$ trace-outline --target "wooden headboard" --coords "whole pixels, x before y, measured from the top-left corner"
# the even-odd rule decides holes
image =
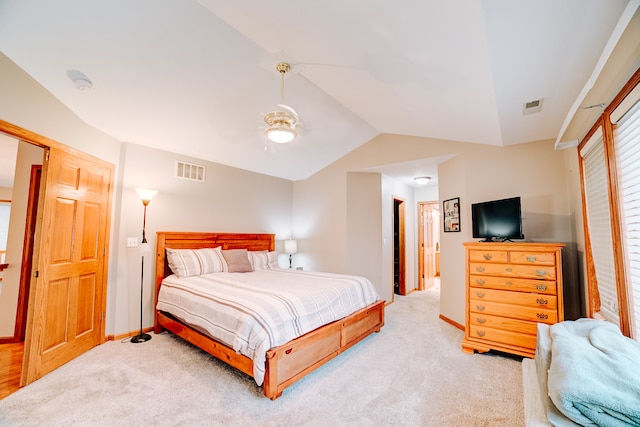
[[[185,232],[156,232],[156,285],[155,294],[157,299],[159,288],[163,279],[172,273],[168,265],[165,248],[178,249],[189,249],[222,247],[223,250],[230,249],[245,249],[253,251],[266,250],[272,251],[275,250],[275,234],[237,233],[186,232]]]

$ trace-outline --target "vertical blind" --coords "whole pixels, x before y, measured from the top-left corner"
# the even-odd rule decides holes
[[[616,287],[611,226],[611,218],[609,204],[608,176],[604,151],[604,145],[601,131],[585,147],[581,152],[583,159],[583,168],[588,228],[591,241],[591,247],[598,289],[600,295],[601,307],[599,315],[619,326],[618,301]]]
[[[625,271],[627,276],[628,296],[632,299],[629,303],[632,331],[632,335],[636,340],[640,340],[640,102],[636,102],[634,106],[624,114],[617,124],[614,143],[616,155],[619,198],[621,215]]]

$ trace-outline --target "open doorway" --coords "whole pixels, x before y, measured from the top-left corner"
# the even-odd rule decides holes
[[[393,267],[394,293],[400,295],[406,295],[405,268],[405,204],[404,200],[394,197],[393,206]]]
[[[440,238],[439,229],[440,219],[439,202],[436,201],[432,202],[418,202],[418,290],[425,290],[433,287],[440,275]]]

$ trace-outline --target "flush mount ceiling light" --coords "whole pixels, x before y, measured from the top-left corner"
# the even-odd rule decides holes
[[[290,71],[290,65],[286,63],[282,62],[276,65],[276,70],[281,74],[281,103],[277,105],[275,110],[265,115],[264,120],[268,127],[265,131],[265,136],[270,140],[276,143],[287,143],[292,141],[298,135],[295,129],[300,123],[298,115],[294,109],[284,103],[284,77],[286,73]]]
[[[421,176],[419,177],[415,177],[414,180],[417,184],[421,185],[425,185],[430,182],[431,178],[432,177],[425,176]]]

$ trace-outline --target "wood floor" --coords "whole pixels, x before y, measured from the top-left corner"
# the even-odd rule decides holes
[[[19,389],[19,384],[22,366],[24,347],[24,343],[16,343],[14,344],[0,344],[0,399],[5,398]]]

